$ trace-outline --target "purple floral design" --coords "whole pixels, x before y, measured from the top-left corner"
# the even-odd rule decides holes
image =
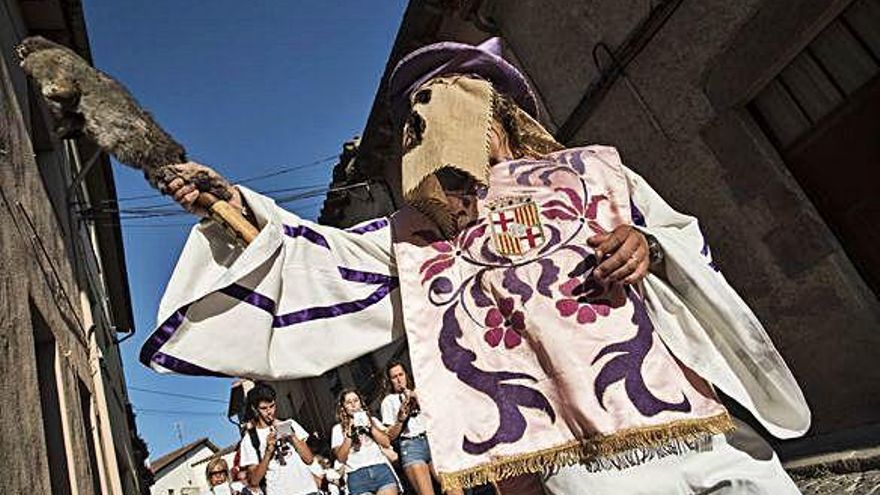
[[[593,231],[599,231],[602,229],[596,221],[599,205],[609,199],[604,195],[596,195],[589,197],[585,186],[583,186],[583,195],[571,188],[560,187],[555,189],[556,192],[561,192],[568,200],[554,199],[546,202],[541,205],[542,209],[542,215],[549,220],[557,220],[570,221],[577,220],[588,225]]]
[[[602,357],[615,356],[603,364],[595,380],[594,392],[602,408],[607,409],[605,403],[605,392],[610,385],[622,380],[627,396],[639,412],[644,416],[651,417],[663,411],[691,412],[691,404],[682,392],[682,401],[675,403],[667,402],[655,396],[646,385],[641,368],[653,344],[654,329],[643,301],[632,289],[627,289],[626,293],[634,308],[632,322],[637,325],[637,333],[632,339],[608,345],[597,354],[591,363],[595,365]]]
[[[525,318],[523,312],[514,309],[514,299],[509,297],[503,297],[499,302],[497,307],[491,307],[486,314],[484,322],[487,328],[484,334],[484,340],[492,347],[498,347],[503,340],[505,349],[512,349],[520,345],[522,341],[522,334],[525,330]]]
[[[457,258],[470,249],[476,239],[480,238],[486,233],[487,224],[483,224],[464,231],[452,241],[438,240],[432,240],[431,247],[438,253],[423,263],[419,272],[422,276],[421,284],[424,284],[440,274],[454,265]],[[425,238],[432,238],[422,233],[415,233]]]
[[[579,324],[593,324],[600,317],[606,317],[611,313],[611,309],[623,306],[627,300],[621,285],[607,286],[597,281],[591,274],[598,264],[594,254],[579,246],[572,245],[565,247],[579,254],[583,258],[567,275],[568,279],[556,288],[562,297],[557,299],[555,305],[560,315],[565,318],[574,316]]]
[[[480,392],[495,404],[500,419],[497,428],[490,438],[480,441],[475,441],[465,436],[462,442],[464,452],[474,455],[483,454],[499,444],[516,442],[522,437],[526,429],[527,422],[521,409],[526,408],[543,412],[551,422],[555,422],[556,414],[546,397],[537,390],[523,383],[509,383],[514,380],[522,382],[535,383],[536,379],[528,374],[512,371],[486,371],[475,365],[477,357],[473,351],[462,346],[458,340],[464,335],[456,315],[457,303],[453,303],[444,313],[443,322],[438,341],[442,361],[445,367],[471,388]]]
[[[483,454],[497,445],[519,441],[527,428],[523,409],[542,411],[552,423],[557,417],[547,398],[534,384],[537,378],[516,371],[483,369],[477,365],[477,352],[464,346],[462,321],[469,320],[468,329],[478,329],[489,348],[510,350],[521,348],[526,329],[524,307],[534,298],[548,298],[563,318],[572,318],[584,325],[610,315],[612,309],[626,304],[626,292],[623,288],[609,289],[593,281],[591,274],[596,265],[594,254],[578,239],[588,229],[597,233],[604,231],[597,221],[599,208],[610,199],[601,193],[592,197],[582,176],[586,167],[585,152],[555,154],[547,160],[516,160],[507,167],[520,186],[553,187],[557,195],[540,205],[548,242],[531,258],[509,258],[494,251],[485,223],[472,226],[450,241],[439,239],[434,231],[420,235],[433,250],[419,270],[422,286],[427,285],[430,304],[446,308],[438,340],[440,356],[445,367],[467,386],[483,394],[497,406],[499,422],[491,436],[479,435],[479,439],[465,435],[461,446],[467,454]],[[624,381],[627,394],[642,414],[651,415],[662,409],[679,410],[689,406],[688,402],[668,404],[653,396],[646,388],[640,369],[653,339],[649,321],[640,318],[637,337],[605,347],[591,364],[596,366],[601,357],[610,356],[601,366],[594,392],[604,408],[604,392],[613,382]],[[563,271],[557,253],[575,251],[579,260],[575,266]],[[451,267],[461,263],[469,264],[469,277],[448,276]],[[566,173],[569,187],[555,187],[564,183],[555,179]]]
[[[564,297],[556,301],[556,307],[559,313],[563,317],[567,317],[576,316],[576,320],[581,324],[586,324],[595,322],[599,316],[605,317],[610,314],[610,307],[606,301],[596,300],[590,300],[588,294],[589,289],[584,287],[588,283],[575,278],[573,278],[559,286],[559,291]],[[597,284],[591,280],[592,284]]]

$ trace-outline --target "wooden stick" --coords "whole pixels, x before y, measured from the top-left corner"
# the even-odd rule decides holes
[[[250,244],[256,237],[260,231],[242,215],[241,211],[235,208],[227,202],[219,199],[211,193],[201,193],[195,203],[209,211],[212,219],[225,227],[225,229],[228,233],[246,246]]]

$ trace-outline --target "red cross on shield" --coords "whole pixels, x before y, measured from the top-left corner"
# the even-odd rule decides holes
[[[538,207],[530,198],[508,198],[499,201],[494,205],[490,205],[489,219],[491,225],[495,249],[500,254],[507,256],[516,255],[520,256],[542,246],[545,240]]]

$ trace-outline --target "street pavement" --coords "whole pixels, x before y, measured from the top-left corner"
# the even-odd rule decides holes
[[[880,495],[880,468],[863,472],[839,473],[828,472],[822,473],[817,473],[813,476],[793,475],[794,480],[804,495]]]

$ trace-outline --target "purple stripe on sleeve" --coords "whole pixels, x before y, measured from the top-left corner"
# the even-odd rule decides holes
[[[316,231],[304,225],[295,226],[283,225],[284,234],[292,238],[301,237],[312,243],[330,250],[329,245],[325,237]]]
[[[377,273],[355,270],[343,267],[338,267],[341,277],[345,280],[367,284],[386,284],[393,280],[396,282],[396,278],[386,275]]]
[[[273,327],[278,328],[285,327],[313,320],[331,318],[357,312],[365,309],[377,303],[387,296],[398,284],[398,279],[390,276],[388,282],[382,284],[371,294],[367,297],[363,299],[322,307],[313,307],[274,317]]]
[[[639,226],[646,227],[646,222],[644,216],[635,203],[632,199],[630,202],[632,220],[634,225]]]
[[[177,331],[184,321],[189,304],[177,310],[156,329],[141,349],[139,360],[146,366],[150,366],[151,362],[159,365],[173,372],[189,375],[227,377],[228,375],[218,373],[158,351],[171,337]]]
[[[398,286],[398,278],[387,275],[350,269],[342,267],[338,267],[342,280],[372,285],[381,285],[369,297],[360,300],[341,303],[329,306],[308,308],[275,317],[273,327],[284,327],[316,319],[321,319],[344,315],[362,310],[374,304],[383,298],[394,288]],[[233,284],[219,291],[238,300],[254,306],[274,315],[276,310],[276,303],[268,297],[237,284]]]
[[[380,230],[388,226],[389,222],[387,218],[379,218],[368,223],[359,225],[346,230],[347,232],[355,234],[364,234],[375,231]]]
[[[238,300],[256,307],[274,315],[275,313],[276,303],[270,298],[266,296],[238,284],[232,284],[218,291],[224,294]]]
[[[201,376],[230,377],[228,375],[210,370],[181,359],[159,352],[153,356],[152,360],[154,363],[174,372],[187,375]]]
[[[143,346],[140,353],[139,359],[144,366],[149,366],[151,360],[158,351],[172,336],[184,321],[189,305],[185,305],[179,309],[170,316],[152,333]]]
[[[341,278],[348,281],[378,286],[375,291],[365,298],[323,307],[313,307],[274,317],[273,326],[277,328],[289,326],[313,320],[330,318],[361,311],[379,302],[398,286],[398,277],[338,267]],[[229,376],[199,366],[179,358],[160,352],[161,347],[167,343],[184,322],[190,304],[180,308],[165,320],[150,336],[141,349],[139,359],[146,367],[153,363],[174,372],[188,375],[207,376]],[[272,315],[276,310],[276,303],[270,298],[238,284],[233,284],[218,291],[223,294],[261,309]]]

